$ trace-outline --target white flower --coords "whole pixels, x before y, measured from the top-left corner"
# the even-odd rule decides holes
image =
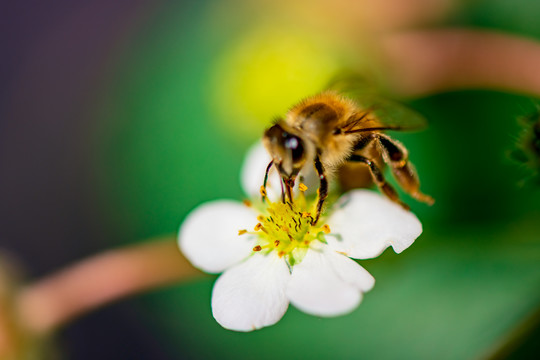
[[[289,302],[304,312],[319,316],[334,316],[348,313],[355,309],[365,293],[374,286],[374,278],[351,258],[366,259],[377,257],[390,245],[398,253],[408,248],[422,232],[422,227],[416,216],[378,194],[367,190],[354,190],[345,194],[334,204],[327,203],[328,217],[322,217],[317,225],[312,226],[309,211],[312,205],[300,192],[293,205],[268,200],[265,208],[228,200],[218,200],[203,204],[189,214],[180,228],[179,245],[185,256],[197,267],[206,272],[215,273],[225,272],[216,280],[212,295],[212,312],[218,323],[230,330],[249,331],[275,324],[286,312]],[[249,152],[242,175],[243,184],[247,194],[256,195],[263,178],[266,165],[270,159],[258,144]],[[280,181],[277,177],[269,180],[269,196],[272,188],[277,196],[276,185]]]

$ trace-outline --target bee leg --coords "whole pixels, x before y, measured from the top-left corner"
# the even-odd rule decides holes
[[[360,162],[366,164],[369,168],[373,180],[383,194],[388,197],[392,201],[397,203],[407,210],[409,210],[409,206],[400,200],[398,194],[394,188],[388,183],[386,181],[382,173],[375,163],[375,162],[363,156],[355,154],[352,154],[348,160],[354,162]]]
[[[280,185],[281,189],[281,193],[282,203],[285,203],[286,202],[285,197],[285,193],[283,181],[281,178]]]
[[[366,134],[368,135],[362,137],[354,146],[353,150],[354,152],[365,149],[368,145],[370,145],[375,138],[376,138],[377,134],[373,133],[369,134]]]
[[[312,221],[312,225],[315,225],[318,221],[320,217],[322,210],[324,202],[328,195],[328,180],[323,166],[320,160],[319,154],[315,159],[315,168],[319,176],[320,184],[318,191],[318,199],[315,219]]]
[[[273,159],[268,165],[266,169],[263,183],[262,194],[261,192],[262,202],[264,203],[266,199],[266,190],[269,173],[270,170],[273,164]]]
[[[434,199],[430,196],[422,193],[419,189],[420,186],[419,179],[413,164],[408,161],[408,154],[403,145],[387,136],[382,134],[377,134],[378,143],[383,153],[383,157],[390,166],[392,174],[402,189],[418,201],[426,203],[430,205],[434,204]]]

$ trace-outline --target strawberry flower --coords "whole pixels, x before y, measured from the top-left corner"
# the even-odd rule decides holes
[[[304,312],[318,316],[336,316],[348,313],[355,309],[361,301],[364,293],[372,289],[375,279],[353,259],[370,259],[378,256],[390,245],[397,254],[408,248],[422,232],[421,224],[415,215],[376,193],[366,190],[354,190],[344,194],[334,202],[327,200],[327,211],[317,224],[312,225],[313,200],[305,195],[306,185],[297,186],[294,204],[284,203],[275,199],[279,193],[279,176],[275,173],[269,178],[268,195],[265,203],[256,200],[243,202],[228,200],[216,200],[201,205],[191,212],[179,229],[179,248],[194,266],[208,273],[223,273],[216,281],[212,294],[212,313],[217,322],[225,328],[238,331],[250,331],[275,324],[285,313],[290,303]],[[271,160],[259,143],[248,154],[242,174],[242,180],[245,191],[255,198],[255,189],[261,185],[265,165]],[[305,169],[305,178],[309,180],[311,171]]]

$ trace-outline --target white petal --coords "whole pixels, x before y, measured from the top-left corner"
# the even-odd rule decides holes
[[[212,273],[218,273],[246,258],[252,252],[255,236],[250,234],[238,235],[238,231],[242,229],[250,230],[257,224],[256,213],[251,209],[239,202],[227,200],[219,200],[200,205],[187,216],[180,228],[178,241],[181,250],[188,260],[196,267],[204,271]]]
[[[331,248],[327,247],[327,251],[325,252],[325,256],[332,266],[337,275],[345,282],[357,288],[362,292],[367,292],[371,290],[375,283],[374,277],[366,270],[355,261],[344,255],[333,251]]]
[[[409,247],[422,232],[422,225],[414,214],[405,210],[397,204],[376,193],[365,190],[354,190],[342,196],[327,221],[332,233],[326,236],[329,245],[335,250],[343,253],[353,258],[364,259],[378,257],[388,246],[392,246],[395,252],[399,253]]]
[[[265,255],[257,253],[244,262],[226,271],[219,277],[214,286],[212,296],[212,305],[213,315],[217,322],[225,328],[238,331],[250,331],[274,324],[281,319],[288,307],[288,302],[284,292],[290,277],[289,270],[284,260],[272,253]]]
[[[362,299],[362,293],[371,289],[374,283],[373,277],[364,269],[351,259],[335,252],[326,246],[322,246],[320,250],[310,249],[302,262],[294,267],[287,291],[287,295],[292,304],[303,311],[317,316],[335,316],[345,314],[355,309]]]
[[[266,169],[271,160],[271,158],[260,140],[249,149],[244,162],[241,173],[241,180],[242,186],[246,194],[252,198],[260,198],[260,189],[264,182],[264,178]],[[271,201],[277,201],[281,196],[281,182],[280,177],[274,166],[270,171],[267,186],[267,194]],[[303,182],[308,188],[306,194],[315,193],[318,187],[318,180],[312,164],[307,164],[298,175],[303,177]],[[298,186],[300,182],[296,180],[294,192],[298,194]]]

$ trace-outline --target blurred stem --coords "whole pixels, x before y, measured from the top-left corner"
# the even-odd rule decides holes
[[[538,66],[540,62],[540,43],[516,36],[493,32],[462,29],[437,30],[413,31],[397,33],[384,38],[381,45],[383,58],[387,63],[390,72],[388,76],[391,88],[407,96],[418,96],[448,90],[468,88],[488,88],[512,91],[540,96],[540,73]]]
[[[47,277],[23,289],[20,294],[18,303],[22,323],[30,331],[40,334],[50,331],[72,319],[107,303],[146,290],[192,278],[202,274],[190,265],[178,249],[175,236],[171,235],[165,238],[114,250],[108,251],[77,263]]]
[[[499,360],[506,359],[517,349],[521,346],[540,324],[540,307],[537,307],[532,313],[527,316],[512,330],[507,334],[501,340],[497,342],[497,346],[490,350],[486,355],[481,357],[482,358],[488,360]]]

